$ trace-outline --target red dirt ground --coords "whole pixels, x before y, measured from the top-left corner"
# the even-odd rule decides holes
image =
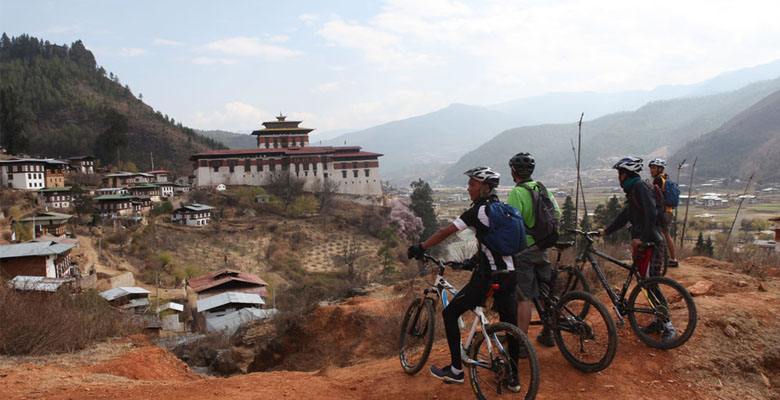
[[[670,271],[670,276],[688,287],[705,280],[715,282],[708,294],[695,297],[699,318],[696,331],[692,339],[682,347],[666,351],[649,348],[639,341],[627,325],[619,330],[618,354],[610,367],[600,373],[584,374],[571,367],[555,348],[536,347],[542,369],[539,399],[749,399],[780,399],[780,276],[772,269],[768,278],[760,279],[743,274],[732,265],[704,258],[689,258],[677,269]],[[131,337],[110,345],[111,358],[94,351],[83,356],[58,356],[41,359],[0,357],[0,398],[21,399],[205,399],[210,398],[253,399],[264,398],[315,399],[471,399],[473,394],[468,386],[444,385],[423,372],[411,377],[403,373],[396,357],[369,360],[344,368],[329,367],[315,372],[278,372],[254,373],[226,378],[200,377],[168,352],[139,337]],[[356,299],[342,305],[329,307],[335,313],[359,309],[363,312],[383,313],[398,306],[383,306],[383,301],[372,299]],[[427,364],[446,364],[449,358],[445,340],[438,340]],[[343,332],[322,332],[323,343],[335,343],[343,338]],[[529,336],[534,337],[538,331],[533,327]],[[322,322],[329,320],[323,315],[318,320]]]

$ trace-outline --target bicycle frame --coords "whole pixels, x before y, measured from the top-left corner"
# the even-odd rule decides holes
[[[482,306],[478,306],[471,310],[475,315],[465,343],[468,346],[464,347],[462,340],[460,345],[461,357],[464,364],[469,365],[477,365],[488,369],[491,365],[469,358],[466,349],[471,346],[477,333],[477,327],[485,339],[489,352],[492,352],[493,342],[497,345],[498,349],[502,353],[506,351],[494,334],[492,340],[485,332],[485,325],[489,323]],[[433,258],[426,255],[426,259],[438,264],[439,270],[432,287],[424,289],[425,298],[432,294],[440,298],[445,309],[449,303],[447,294],[448,292],[454,296],[459,292],[448,282],[443,277],[445,267],[443,263]],[[465,326],[461,316],[458,321],[459,326],[462,330]],[[487,296],[490,297],[495,289],[495,284],[491,289]]]
[[[613,309],[618,319],[618,327],[622,327],[625,323],[623,316],[627,313],[625,301],[626,295],[635,276],[638,282],[642,282],[642,278],[634,265],[627,264],[615,258],[592,247],[594,242],[587,233],[580,231],[575,232],[587,238],[587,244],[581,255],[576,260],[577,265],[581,265],[586,261],[590,262],[602,285],[605,289],[613,305]],[[625,269],[629,272],[624,283],[618,294],[611,288],[606,278],[597,261],[595,256],[602,258]]]

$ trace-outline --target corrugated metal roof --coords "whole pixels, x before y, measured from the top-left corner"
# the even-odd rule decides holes
[[[225,283],[234,280],[257,285],[260,286],[267,286],[268,284],[260,278],[252,274],[242,271],[226,268],[216,272],[188,280],[188,285],[190,285],[196,293],[200,292]]]
[[[17,290],[26,290],[39,291],[54,292],[60,288],[63,284],[74,281],[74,278],[51,278],[39,276],[16,276],[8,282],[8,286]]]
[[[4,245],[0,245],[0,259],[6,258],[54,255],[64,253],[76,246],[73,244],[62,244],[51,241],[45,242],[32,242]]]
[[[159,307],[157,310],[158,313],[165,311],[169,309],[181,312],[183,312],[184,308],[185,307],[181,304],[173,302],[169,302]]]
[[[109,301],[132,294],[150,294],[151,292],[145,289],[138,287],[118,287],[100,293],[100,295]]]
[[[206,319],[207,331],[211,332],[224,331],[228,334],[232,334],[239,326],[252,321],[266,319],[271,317],[278,312],[276,309],[270,309],[244,308],[234,312],[223,316]]]
[[[202,211],[206,211],[215,209],[216,208],[207,205],[199,204],[194,204],[190,205],[181,207],[181,209],[186,209],[192,211],[198,212]]]
[[[49,164],[58,164],[63,165],[67,164],[67,163],[53,159],[40,159],[26,158],[24,159],[20,159],[4,160],[0,161],[0,164],[25,163],[23,162],[37,162]]]
[[[227,304],[251,304],[264,305],[265,301],[257,294],[253,294],[237,292],[227,292],[217,295],[197,300],[197,311],[202,312]]]

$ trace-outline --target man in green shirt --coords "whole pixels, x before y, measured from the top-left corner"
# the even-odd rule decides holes
[[[527,334],[531,317],[532,299],[539,295],[539,286],[537,280],[549,281],[551,277],[551,264],[547,258],[547,249],[539,247],[531,235],[527,234],[526,240],[528,248],[515,255],[515,264],[517,272],[518,320],[517,326]],[[509,164],[516,185],[511,191],[507,199],[507,204],[517,208],[522,216],[527,229],[534,227],[536,221],[531,192],[520,184],[526,185],[537,192],[541,190],[538,185],[531,177],[535,167],[535,159],[528,153],[518,153],[510,159]],[[548,347],[554,346],[554,339],[551,331],[546,329],[536,338],[539,342]],[[559,220],[561,216],[560,209],[552,194],[548,190],[546,194],[553,202],[556,216]]]

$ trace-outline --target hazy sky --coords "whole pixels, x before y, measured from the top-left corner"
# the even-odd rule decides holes
[[[108,1],[56,1],[0,0],[0,29],[12,37],[25,33],[62,45],[80,39],[106,70],[114,73],[137,95],[142,92],[144,102],[193,128],[249,132],[280,112],[304,121],[303,126],[318,129],[313,133],[343,129],[354,130],[434,111],[453,103],[490,104],[553,91],[615,91],[652,88],[658,85],[697,82],[727,71],[760,64],[780,58],[780,1],[686,1],[596,1],[503,0],[487,1],[412,0],[364,1]]]

